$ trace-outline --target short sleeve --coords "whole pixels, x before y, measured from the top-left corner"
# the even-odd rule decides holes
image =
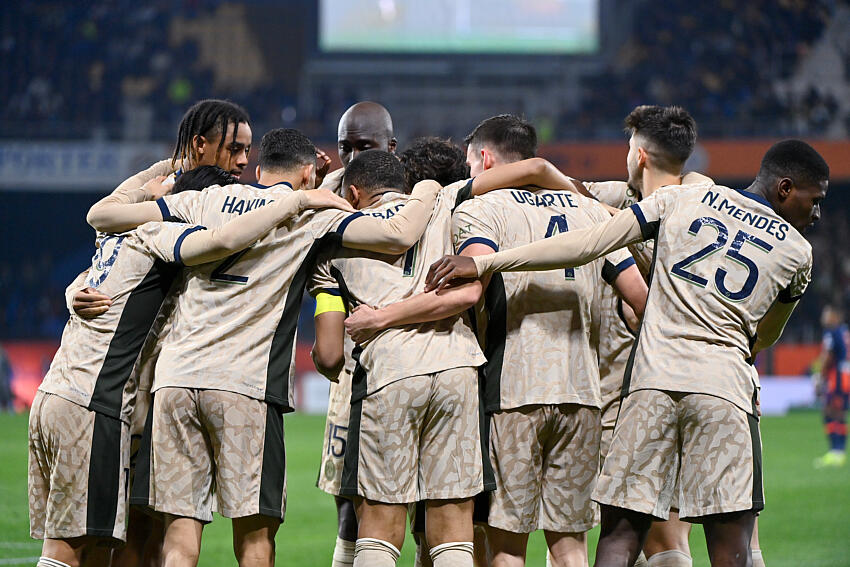
[[[792,303],[797,301],[801,298],[807,287],[811,279],[811,262],[809,261],[794,273],[788,286],[780,292],[778,300],[783,303]]]
[[[205,230],[205,227],[198,225],[191,225],[169,222],[158,223],[152,222],[143,225],[136,229],[135,234],[147,251],[156,258],[169,263],[182,264],[180,249],[185,238],[190,234],[199,230]]]
[[[468,246],[476,243],[487,245],[495,251],[499,250],[500,239],[497,227],[497,221],[492,213],[492,208],[481,198],[469,200],[463,203],[452,213],[452,240],[455,251],[458,255]]]
[[[166,195],[157,200],[156,202],[160,209],[162,215],[163,221],[173,222],[199,223],[202,221],[203,209],[203,192],[199,191],[184,191],[175,195]]]
[[[639,222],[643,240],[653,239],[657,237],[661,221],[669,209],[676,196],[676,189],[671,187],[666,187],[657,190],[650,196],[630,206],[630,208],[637,218]]]
[[[340,295],[340,291],[338,282],[331,272],[332,265],[328,254],[323,254],[317,263],[308,285],[308,292],[314,297],[321,293],[328,293],[332,295]]]
[[[613,284],[621,272],[636,264],[635,260],[629,252],[627,248],[621,248],[606,255],[603,265],[602,272],[603,279],[609,284]]]
[[[607,181],[605,182],[588,182],[584,183],[585,187],[590,194],[600,202],[616,208],[621,208],[626,200],[627,195],[629,191],[628,183],[620,181]]]
[[[474,178],[454,182],[446,186],[438,193],[438,202],[436,206],[444,206],[453,211],[463,203],[472,199],[472,187]]]

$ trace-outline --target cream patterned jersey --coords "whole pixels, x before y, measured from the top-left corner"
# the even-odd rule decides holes
[[[509,272],[493,275],[485,292],[483,313],[478,318],[479,339],[483,342],[488,362],[484,368],[486,409],[491,412],[538,404],[577,404],[600,407],[599,377],[596,352],[591,333],[593,314],[592,305],[596,289],[614,280],[621,271],[635,263],[626,250],[619,250],[579,268],[534,272]],[[501,189],[460,204],[453,216],[452,231],[454,244],[458,253],[473,243],[485,244],[494,250],[514,248],[566,231],[590,227],[611,217],[595,200],[569,192]]]

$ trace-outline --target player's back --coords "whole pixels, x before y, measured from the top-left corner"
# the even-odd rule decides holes
[[[811,247],[801,235],[775,212],[766,200],[754,194],[708,183],[666,187],[632,207],[640,222],[645,237],[655,236],[656,246],[647,306],[637,344],[629,389],[653,388],[676,391],[699,391],[728,399],[746,411],[752,411],[757,378],[748,361],[758,323],[776,300],[792,301],[801,293],[808,281],[811,263]]]
[[[348,213],[336,210],[317,211],[309,211],[279,226],[252,246],[220,262],[201,265],[188,270],[176,307],[172,328],[166,337],[157,363],[155,390],[166,386],[217,389],[235,392],[281,405],[285,409],[292,409],[295,336],[302,294],[316,257],[327,241],[323,239]],[[290,193],[289,184],[282,183],[272,187],[241,185],[208,188],[193,195],[182,193],[160,201],[164,216],[216,227],[239,215],[268,204]]]
[[[485,371],[487,382],[487,411],[494,411],[536,404],[574,403],[599,407],[600,403],[596,354],[591,341],[592,306],[595,291],[603,282],[602,273],[606,260],[602,258],[582,267],[541,272],[512,272],[493,275],[485,294],[485,316],[478,318],[479,334],[485,344],[488,361]],[[495,250],[513,248],[571,230],[590,227],[611,217],[596,201],[570,192],[503,189],[486,194],[463,204],[456,210],[453,229],[456,249],[460,252],[469,244],[484,243]],[[615,254],[624,261],[631,257],[624,251]]]
[[[364,304],[379,308],[401,301],[424,291],[426,275],[430,264],[452,251],[451,236],[451,213],[457,202],[468,198],[470,189],[468,182],[460,182],[441,189],[431,219],[420,240],[403,255],[390,255],[343,249],[327,265],[320,267],[320,271],[328,271],[338,282],[345,299],[351,304]],[[460,315],[434,322],[390,328],[384,331],[365,344],[358,360],[368,374],[368,387],[370,392],[396,380],[410,376],[427,374],[462,366],[478,366],[484,362],[483,356],[464,316]],[[407,201],[408,195],[393,192],[385,194],[377,204],[360,212],[389,220]]]
[[[84,319],[72,314],[63,332],[62,341],[40,389],[112,417],[128,420],[138,384],[133,369],[148,333],[180,267],[175,261],[174,247],[183,235],[195,228],[173,223],[147,223],[134,230],[119,234],[97,234],[96,248],[85,284],[111,297],[112,303],[107,312],[93,319]]]

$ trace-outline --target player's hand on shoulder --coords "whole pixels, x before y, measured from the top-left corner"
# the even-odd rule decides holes
[[[427,274],[425,290],[427,292],[437,289],[438,290],[444,289],[452,281],[458,279],[473,279],[478,278],[477,268],[474,261],[471,257],[452,255],[446,255],[431,265]]]
[[[380,314],[378,310],[367,305],[359,305],[352,310],[350,315],[345,319],[344,323],[346,331],[355,343],[361,344],[369,340],[383,329],[380,319]]]
[[[334,208],[349,212],[356,212],[356,209],[347,201],[338,195],[327,189],[314,189],[304,191],[306,199],[305,204],[306,208],[316,209],[329,208]]]
[[[93,319],[107,312],[112,303],[111,298],[103,294],[90,286],[77,292],[74,296],[72,304],[72,308],[77,315],[84,319]]]
[[[151,200],[156,200],[170,193],[173,188],[173,183],[166,183],[166,176],[157,176],[143,185],[143,188],[149,196]]]
[[[331,164],[331,158],[323,151],[317,148],[316,153],[316,170],[315,189],[320,187],[329,171]]]

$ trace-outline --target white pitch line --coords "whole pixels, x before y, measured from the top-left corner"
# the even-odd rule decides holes
[[[0,565],[24,565],[31,564],[38,561],[41,557],[36,556],[34,557],[30,557],[10,558],[0,559]]]

